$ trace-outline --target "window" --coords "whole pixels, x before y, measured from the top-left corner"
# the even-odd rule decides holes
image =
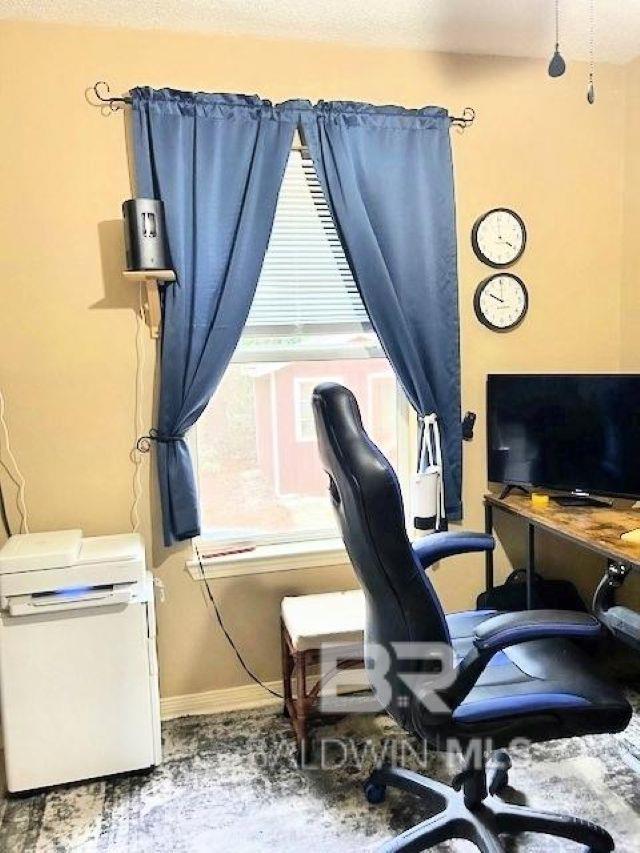
[[[198,475],[203,534],[207,539],[263,543],[337,536],[337,528],[327,495],[326,476],[319,463],[311,402],[312,389],[323,380],[340,381],[356,393],[368,431],[393,463],[397,464],[397,388],[394,376],[369,322],[311,161],[294,149],[289,157],[276,211],[273,229],[255,297],[241,341],[219,388],[197,424],[193,449]]]

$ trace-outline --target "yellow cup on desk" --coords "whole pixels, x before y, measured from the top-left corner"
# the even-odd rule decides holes
[[[531,495],[531,503],[534,508],[540,509],[548,507],[549,503],[549,495],[540,493],[533,492]]]
[[[620,538],[625,541],[638,545],[640,545],[640,528],[637,528],[624,533],[623,533]]]

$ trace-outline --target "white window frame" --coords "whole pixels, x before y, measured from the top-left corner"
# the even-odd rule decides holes
[[[388,373],[380,372],[376,372],[367,376],[367,389],[368,393],[367,412],[369,422],[373,422],[374,400],[374,395],[373,390],[375,381],[385,379],[383,380],[394,379],[393,372],[391,373],[391,377]],[[397,380],[395,380],[397,386]]]

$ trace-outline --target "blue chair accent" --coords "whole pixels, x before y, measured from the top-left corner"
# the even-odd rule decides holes
[[[427,573],[432,563],[453,555],[494,548],[493,537],[480,533],[451,532],[435,534],[412,544],[407,537],[401,491],[393,468],[365,432],[355,398],[349,390],[336,383],[323,383],[314,390],[313,403],[321,461],[329,477],[329,493],[353,567],[364,591],[366,603],[365,656],[368,666],[373,666],[372,643],[386,648],[392,663],[386,676],[391,695],[386,710],[404,730],[438,749],[464,748],[479,741],[482,758],[474,764],[475,752],[449,787],[399,767],[384,766],[376,769],[364,787],[369,802],[380,802],[388,785],[441,801],[443,811],[382,846],[382,852],[421,851],[456,836],[470,840],[484,853],[503,851],[498,834],[535,831],[587,844],[592,853],[610,853],[614,844],[607,831],[585,820],[508,805],[493,795],[507,782],[508,755],[504,750],[514,738],[525,738],[532,742],[623,730],[631,718],[631,707],[619,690],[601,678],[572,639],[597,637],[601,629],[599,622],[589,614],[553,610],[498,614],[494,611],[477,611],[445,615]],[[431,660],[399,660],[394,653],[396,643],[440,643],[452,648],[455,666],[449,685],[434,679]],[[496,749],[502,765],[487,778],[485,754]],[[419,688],[409,692],[403,674],[424,679]],[[424,701],[436,693],[440,703]]]

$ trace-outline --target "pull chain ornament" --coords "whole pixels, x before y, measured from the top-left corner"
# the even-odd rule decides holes
[[[595,100],[594,74],[595,70],[595,62],[594,58],[595,48],[595,0],[590,0],[590,19],[589,23],[590,29],[589,38],[590,36],[589,51],[589,80],[587,92],[587,100],[589,104],[594,104]]]
[[[555,0],[555,50],[548,67],[548,73],[550,77],[555,78],[562,76],[566,70],[566,64],[559,50],[559,0]]]

